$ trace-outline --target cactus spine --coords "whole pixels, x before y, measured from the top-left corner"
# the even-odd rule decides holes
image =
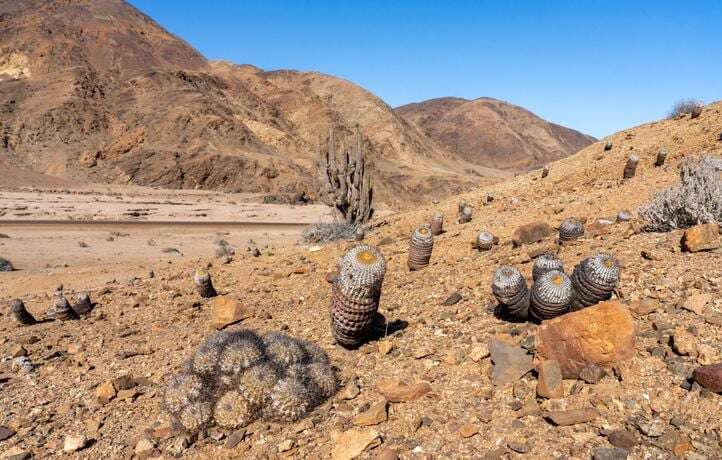
[[[566,242],[575,240],[579,238],[584,235],[585,229],[583,223],[579,220],[575,218],[570,217],[563,220],[560,225],[559,230],[559,240]]]
[[[620,268],[619,263],[610,255],[601,253],[584,260],[574,268],[573,273],[571,278],[573,290],[572,310],[578,310],[590,306],[602,301],[610,299],[619,280],[620,272]]]
[[[541,276],[535,283],[531,291],[530,315],[539,320],[550,319],[563,314],[569,311],[572,297],[572,286],[571,281],[567,275],[559,271],[550,271]]]

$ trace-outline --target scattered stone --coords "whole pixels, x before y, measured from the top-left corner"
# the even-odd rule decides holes
[[[492,378],[494,385],[504,385],[516,381],[529,371],[533,369],[532,356],[528,354],[526,350],[520,347],[510,345],[497,339],[492,339],[489,343],[489,348],[491,359],[493,363],[492,374]]]
[[[242,442],[247,431],[243,428],[233,432],[226,440],[225,447],[228,449],[232,449]]]
[[[600,367],[595,364],[590,363],[580,370],[579,374],[579,378],[587,383],[592,384],[596,384],[606,375],[606,371]]]
[[[464,423],[459,429],[459,431],[460,435],[464,438],[469,438],[479,433],[479,430],[477,426],[473,424],[469,423]]]
[[[681,241],[682,249],[689,252],[696,252],[712,250],[720,247],[720,237],[719,239],[720,229],[719,224],[715,223],[709,223],[705,224],[700,224],[685,230]]]
[[[5,426],[0,426],[0,442],[4,441],[10,438],[16,434],[17,433],[13,430]]]
[[[713,298],[712,294],[708,293],[701,293],[703,294],[698,294],[688,297],[682,305],[682,308],[693,312],[699,315],[703,315],[705,311],[707,305]]]
[[[418,382],[408,385],[397,379],[386,379],[380,381],[377,386],[378,391],[390,402],[404,402],[418,399],[429,393],[432,389],[429,383],[425,382]]]
[[[636,425],[642,433],[647,436],[652,437],[661,437],[664,433],[665,423],[659,419],[655,419],[650,421],[641,421]]]
[[[387,340],[382,340],[378,342],[378,350],[381,355],[386,355],[390,353],[392,351],[393,347],[393,341],[390,339],[385,339]]]
[[[212,302],[213,314],[212,325],[215,329],[220,330],[228,326],[239,322],[250,317],[252,313],[236,299],[226,296],[219,296],[214,298]]]
[[[376,430],[368,428],[354,428],[338,435],[335,440],[335,445],[331,453],[333,460],[351,460],[359,456],[368,448],[379,445],[381,443],[379,434]]]
[[[15,446],[2,453],[1,460],[27,460],[32,458],[32,455],[30,451],[24,449],[19,446]]]
[[[600,447],[595,449],[592,453],[592,460],[626,460],[630,452],[627,449],[619,447],[614,447],[610,448],[604,447]]]
[[[696,368],[693,372],[693,377],[695,381],[708,390],[717,393],[722,393],[722,363],[715,364],[707,365]]]
[[[531,445],[526,441],[513,440],[508,442],[508,447],[512,450],[516,452],[521,454],[528,453],[531,449]]]
[[[187,435],[181,435],[173,438],[168,444],[165,448],[165,451],[171,455],[176,456],[180,456],[190,445],[191,441]]]
[[[609,434],[608,440],[613,446],[627,449],[631,449],[633,447],[638,443],[637,436],[633,432],[626,430],[616,430]]]
[[[646,298],[641,300],[632,302],[629,304],[629,308],[637,317],[645,316],[654,312],[659,309],[659,304],[657,300]]]
[[[673,337],[673,348],[676,353],[683,356],[697,357],[698,353],[696,340],[694,336],[684,328],[679,327],[675,329]]]
[[[469,354],[470,359],[475,362],[478,362],[490,355],[489,347],[485,344],[478,343],[474,345],[471,350]]]
[[[12,362],[11,369],[15,372],[28,374],[34,371],[35,367],[29,358],[25,356],[14,358]]]
[[[517,412],[516,416],[519,418],[532,415],[541,415],[541,408],[535,399],[528,399]]]
[[[446,299],[443,303],[444,306],[450,306],[454,305],[460,301],[462,300],[462,296],[460,292],[459,293],[458,291],[453,293],[448,297]]]
[[[564,389],[561,368],[558,362],[554,360],[547,360],[539,363],[538,368],[538,378],[536,391],[538,396],[549,399],[554,398],[560,398],[564,396]]]
[[[356,426],[372,426],[387,421],[387,401],[383,400],[371,406],[369,409],[353,418],[352,424]]]
[[[515,246],[520,246],[524,244],[532,244],[540,241],[552,235],[554,231],[551,226],[544,222],[533,222],[519,227],[512,233],[512,241]]]
[[[11,349],[10,352],[10,357],[12,358],[16,358],[23,357],[27,356],[27,351],[23,346],[15,344]]]
[[[680,458],[684,458],[686,454],[690,453],[693,449],[692,445],[685,435],[679,434],[672,448],[672,452],[675,456]]]
[[[155,448],[155,444],[150,440],[146,438],[142,438],[136,443],[134,450],[135,455],[140,459],[147,459],[152,455]]]
[[[573,409],[569,410],[553,411],[545,413],[544,417],[552,421],[556,426],[567,426],[590,422],[590,421],[594,420],[599,416],[599,412],[595,409],[591,408],[586,408],[582,409]]]
[[[343,400],[351,400],[355,398],[360,394],[360,390],[354,378],[350,381],[349,381],[342,391],[339,394],[339,398]]]
[[[63,451],[66,453],[73,453],[79,451],[87,446],[88,440],[86,436],[82,434],[78,435],[67,435],[64,440],[63,445]]]
[[[293,440],[287,439],[278,444],[278,451],[281,452],[286,452],[290,450],[294,447],[294,443]]]
[[[590,307],[542,322],[539,328],[537,350],[541,358],[557,360],[561,366],[563,378],[577,378],[580,372],[587,364],[592,363],[602,367],[609,366],[632,357],[635,349],[635,324],[628,310],[619,301],[606,301]]]
[[[10,261],[1,257],[0,258],[0,272],[9,272],[14,271],[14,267]]]
[[[108,380],[96,387],[95,393],[96,399],[98,403],[103,405],[108,404],[111,400],[115,398],[117,393],[112,381]]]
[[[395,450],[387,448],[383,449],[382,448],[375,458],[375,460],[399,460],[399,458],[398,454]]]

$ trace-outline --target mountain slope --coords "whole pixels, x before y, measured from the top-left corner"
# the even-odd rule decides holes
[[[427,135],[441,146],[472,163],[509,170],[522,171],[570,155],[593,142],[594,138],[565,127],[548,122],[520,107],[491,98],[482,98],[471,100],[456,98],[440,98],[406,105],[396,108],[396,112],[417,125]]]

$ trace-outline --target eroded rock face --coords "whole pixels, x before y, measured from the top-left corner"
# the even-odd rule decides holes
[[[685,230],[682,240],[682,247],[685,251],[692,252],[697,252],[716,249],[720,247],[720,240],[719,236],[720,230],[720,226],[716,223],[709,223],[695,226]]]
[[[607,301],[586,309],[571,313],[543,322],[539,328],[537,349],[542,358],[559,361],[564,378],[577,378],[580,371],[591,363],[603,367],[608,367],[618,362],[631,358],[634,352],[636,329],[631,315],[626,307],[617,301]]]

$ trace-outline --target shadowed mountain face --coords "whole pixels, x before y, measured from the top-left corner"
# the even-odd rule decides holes
[[[571,155],[595,141],[594,138],[568,128],[548,122],[520,107],[490,98],[470,100],[458,98],[440,98],[398,107],[395,111],[415,124],[427,135],[439,145],[469,162],[494,168],[518,171],[534,168],[555,160]]]
[[[322,147],[331,128],[342,143],[351,136],[358,123],[374,174],[375,196],[388,205],[400,208],[507,178],[510,173],[440,145],[369,92],[345,80],[313,72],[280,71],[266,72],[255,67],[208,61],[195,50],[122,0],[0,0],[0,158],[9,164],[61,177],[99,182],[139,184],[169,188],[200,188],[287,195],[313,191],[314,161],[319,140]],[[513,170],[516,166],[499,162],[498,166]]]

